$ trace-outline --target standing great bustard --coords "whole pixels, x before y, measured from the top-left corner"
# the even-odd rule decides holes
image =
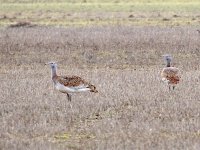
[[[171,63],[172,57],[170,55],[166,54],[165,56],[164,54],[164,58],[166,62],[166,67],[164,68],[163,69],[161,73],[162,81],[168,84],[169,88],[170,91],[171,87],[172,86],[174,91],[176,84],[178,84],[180,80],[179,71],[179,69],[175,67],[171,67]]]
[[[68,100],[71,101],[71,95],[68,93],[83,92],[88,91],[96,93],[99,92],[96,89],[96,87],[88,82],[85,81],[81,78],[77,76],[58,76],[57,73],[57,64],[54,62],[51,62],[47,63],[46,62],[46,66],[48,64],[51,66],[51,77],[53,82],[56,89],[61,92],[67,94]]]

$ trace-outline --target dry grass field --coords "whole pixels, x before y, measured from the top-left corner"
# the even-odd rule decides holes
[[[0,107],[0,133],[1,149],[199,149],[200,131],[200,91],[199,60],[200,36],[194,27],[158,28],[160,27],[122,27],[118,26],[110,27],[103,27],[64,28],[42,27],[18,28],[2,28],[0,34],[1,63],[0,70],[0,99],[1,103]],[[51,60],[63,61],[58,66],[59,74],[75,74],[81,76],[95,84],[99,90],[99,94],[87,93],[82,93],[73,95],[71,104],[74,107],[71,109],[66,96],[54,90],[50,77],[50,67],[43,64]],[[175,91],[169,92],[167,86],[160,82],[159,73],[164,65],[161,55],[165,53],[171,53],[174,57],[174,65],[181,69],[182,77],[181,82]]]
[[[97,0],[89,0],[80,5],[89,5],[91,10],[82,11],[82,7],[74,13],[72,8],[68,12],[49,10],[49,4],[38,7],[39,3],[33,3],[33,6],[39,8],[44,6],[48,8],[41,12],[28,3],[24,11],[21,10],[28,0],[22,0],[18,3],[14,0],[7,2],[0,0],[4,4],[0,6],[0,43],[0,142],[0,150],[15,149],[60,149],[85,150],[92,149],[97,150],[111,149],[115,150],[150,149],[192,149],[196,150],[200,149],[200,59],[200,48],[199,17],[197,1],[184,0],[184,4],[179,0],[172,7],[156,5],[152,5],[146,12],[142,11],[148,7],[143,5],[144,0],[137,4],[138,8],[134,11],[129,11],[129,5],[122,6],[123,11],[121,13],[117,0],[111,8],[111,1],[107,6],[107,0],[99,6]],[[44,64],[50,61],[58,61],[58,73],[64,75],[78,75],[96,85],[99,93],[80,93],[72,95],[72,103],[67,101],[67,96],[55,90],[50,77],[50,67]],[[181,70],[181,82],[174,91],[169,92],[168,87],[160,80],[160,72],[165,64],[161,55],[169,53],[174,57],[173,64]],[[15,27],[10,25],[19,21],[29,21],[34,26]],[[90,7],[94,2],[102,12],[95,11],[96,8]],[[154,4],[161,4],[162,0],[149,0]],[[55,18],[61,14],[65,16],[55,21],[49,15]],[[177,9],[177,4],[181,3],[184,9]],[[126,0],[129,4],[137,1]],[[80,26],[79,21],[87,23]],[[60,0],[62,4],[69,0]],[[165,11],[158,13],[162,7]],[[42,0],[46,4],[48,0]],[[89,24],[87,19],[93,22]],[[73,8],[77,7],[70,3]],[[41,18],[36,18],[40,14]],[[68,18],[65,14],[70,14]],[[131,23],[133,19],[136,23]],[[58,25],[57,27],[48,25]],[[111,11],[107,12],[108,7]],[[56,5],[55,9],[60,7]]]

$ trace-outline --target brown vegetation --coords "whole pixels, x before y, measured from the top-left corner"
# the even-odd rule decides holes
[[[19,22],[9,25],[10,28],[21,27],[33,27],[37,25],[34,25],[29,22]]]
[[[200,105],[199,63],[200,37],[196,27],[185,27],[167,28],[156,27],[104,26],[106,27],[64,28],[43,27],[23,28],[2,28],[0,32],[0,58],[1,62],[0,71],[0,78],[1,82],[0,87],[0,147],[4,149],[135,149],[199,149],[200,145],[200,115],[199,111]],[[100,93],[96,94],[84,93],[74,95],[72,102],[73,109],[70,108],[66,95],[60,93],[54,90],[50,78],[50,71],[49,67],[45,67],[44,63],[52,60],[63,61],[59,63],[59,74],[79,75],[95,84]],[[163,68],[164,64],[161,56],[166,53],[171,53],[175,58],[173,63],[179,68],[182,74],[181,82],[173,92],[168,92],[168,87],[161,82],[159,71]]]

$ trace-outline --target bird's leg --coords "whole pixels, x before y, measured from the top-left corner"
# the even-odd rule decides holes
[[[68,102],[69,100],[71,103],[71,95],[67,93]]]
[[[175,88],[175,86],[173,86],[173,91]]]
[[[169,91],[171,91],[171,86],[169,84]]]
[[[71,101],[71,95],[67,93],[68,101],[72,102]],[[72,106],[70,102],[69,104],[71,109],[72,109]]]

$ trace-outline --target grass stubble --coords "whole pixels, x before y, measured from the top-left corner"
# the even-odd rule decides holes
[[[178,27],[174,28],[117,26],[93,27],[70,27],[66,28],[36,27],[26,28],[2,28],[0,34],[0,50],[1,56],[0,77],[1,81],[0,88],[0,148],[6,149],[122,149],[199,149],[200,131],[200,115],[199,110],[200,106],[199,65],[200,36],[195,27]],[[98,94],[87,93],[75,94],[71,103],[74,109],[70,108],[66,95],[60,93],[54,90],[50,77],[50,68],[43,64],[51,60],[63,61],[58,64],[59,74],[79,75],[90,81],[96,85],[99,92]],[[181,82],[175,91],[169,92],[167,86],[160,82],[159,73],[164,65],[161,55],[165,53],[171,53],[174,57],[174,65],[180,68],[182,77]]]
[[[80,3],[61,0],[55,6],[55,1],[43,1],[39,3],[29,3],[32,1],[6,1],[0,0],[1,4],[0,9],[0,25],[3,26],[23,21],[34,24],[26,27],[5,27],[0,29],[0,82],[0,149],[200,149],[200,127],[199,110],[200,104],[199,67],[200,35],[197,31],[199,24],[199,1],[169,1],[164,5],[162,1],[152,0],[147,3],[127,0],[123,5],[121,1],[84,1]],[[52,60],[61,61],[58,65],[58,74],[78,75],[95,84],[99,90],[98,94],[87,93],[75,94],[71,103],[74,109],[71,109],[66,96],[54,90],[50,77],[50,68],[43,64]],[[166,53],[170,53],[174,56],[173,64],[181,70],[181,82],[175,91],[169,92],[167,86],[160,82],[159,74],[164,64],[162,57]],[[56,25],[69,27],[46,27],[41,25]]]

